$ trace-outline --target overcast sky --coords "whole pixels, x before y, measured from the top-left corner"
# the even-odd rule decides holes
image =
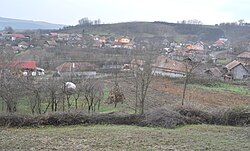
[[[108,23],[112,23],[134,21],[158,21],[175,22],[182,20],[196,19],[200,20],[205,24],[213,24],[224,22],[231,22],[243,19],[248,22],[250,22],[250,0],[1,0],[0,17],[22,19],[39,21],[43,21],[60,24],[70,25],[74,25],[78,24],[78,20],[82,18],[87,17],[92,20],[100,18],[102,22]]]

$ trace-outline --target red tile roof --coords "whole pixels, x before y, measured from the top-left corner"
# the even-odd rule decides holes
[[[11,62],[11,65],[10,66],[12,67],[24,69],[35,69],[36,67],[36,62],[34,61],[15,61]]]
[[[26,37],[22,34],[14,34],[11,36],[18,38],[24,38]]]
[[[222,40],[218,40],[213,43],[217,44],[224,44],[226,43]]]

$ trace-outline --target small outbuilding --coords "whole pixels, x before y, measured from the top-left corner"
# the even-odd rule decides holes
[[[234,79],[243,79],[247,78],[249,74],[247,69],[246,68],[241,62],[235,60],[226,65],[224,69],[225,71],[225,75],[229,75]]]

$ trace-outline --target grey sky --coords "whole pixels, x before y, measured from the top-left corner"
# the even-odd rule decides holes
[[[124,1],[118,0],[1,0],[0,5],[1,3],[0,16],[2,17],[22,19],[41,21],[45,21],[53,23],[72,25],[76,25],[79,19],[86,17],[92,20],[100,18],[102,22],[111,23],[133,21],[159,21],[176,22],[180,20],[196,19],[200,20],[205,24],[214,24],[222,22],[232,22],[241,19],[245,19],[245,21],[250,22],[250,0],[122,0]]]

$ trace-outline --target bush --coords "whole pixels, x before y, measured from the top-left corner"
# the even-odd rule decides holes
[[[33,121],[31,119],[34,117],[29,115],[25,115],[9,114],[1,114],[0,117],[0,126],[3,127],[3,126],[10,127],[28,126],[34,125],[29,123],[32,123],[29,121]],[[30,122],[27,122],[28,121]]]
[[[238,107],[234,108],[231,108],[223,109],[217,112],[213,113],[214,115],[212,122],[215,124],[225,125],[238,126],[250,125],[250,107]]]
[[[67,125],[86,124],[124,124],[129,125],[134,124],[138,124],[141,118],[141,116],[132,114],[133,115],[128,115],[115,113],[109,114],[99,114],[101,113],[90,114],[83,112],[58,112],[56,113],[52,113],[34,116],[29,115],[7,114],[1,114],[0,117],[0,126],[11,127],[31,126],[48,125],[52,125],[56,126],[61,125]]]
[[[177,112],[167,108],[163,107],[151,111],[147,113],[146,113],[144,118],[140,124],[144,126],[154,126],[168,128],[173,128],[177,126],[184,125],[187,123],[187,119],[183,116]]]
[[[188,124],[211,124],[213,117],[214,116],[210,113],[202,110],[195,107],[189,106],[181,106],[176,108],[175,107],[175,111],[176,111],[183,116],[187,118],[188,118]]]
[[[215,112],[207,112],[193,106],[181,106],[169,108],[165,107],[158,108],[145,113],[144,115],[111,113],[104,113],[106,114],[96,113],[90,114],[83,112],[61,112],[45,114],[35,116],[31,115],[5,114],[0,114],[0,127],[16,127],[29,126],[52,125],[56,126],[61,125],[65,125],[88,124],[118,124],[131,125],[150,126],[154,126],[168,128],[175,128],[175,127],[187,124],[213,124],[222,125],[243,126],[250,125],[250,107],[235,108],[231,108],[225,109]]]

